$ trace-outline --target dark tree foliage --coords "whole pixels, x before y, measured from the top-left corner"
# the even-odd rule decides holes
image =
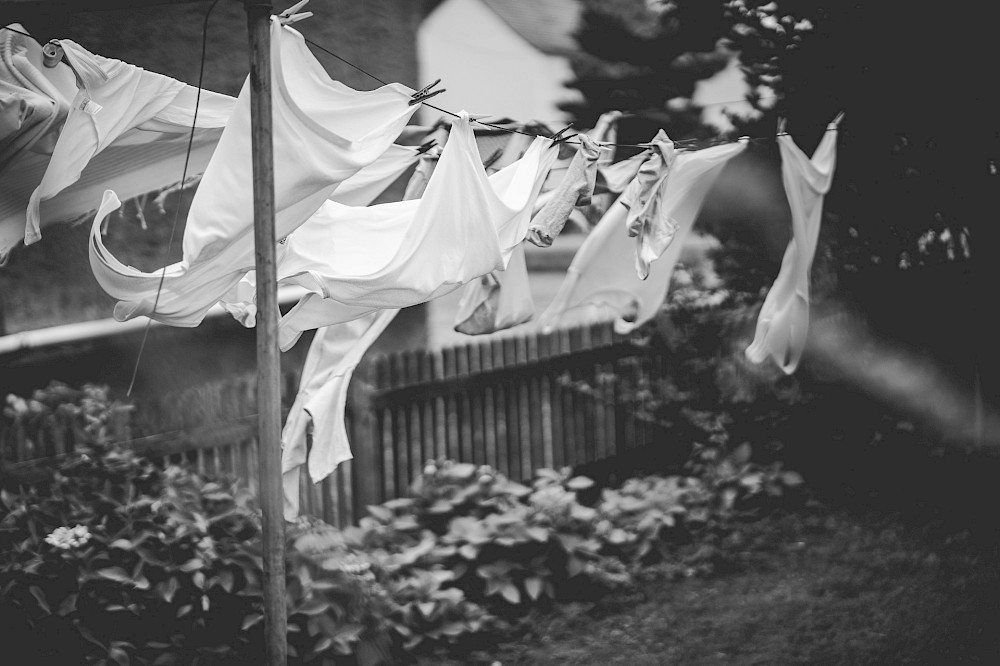
[[[648,3],[643,0],[581,0],[584,7],[577,39],[585,53],[574,58],[573,65],[576,79],[568,85],[580,91],[583,97],[580,102],[567,104],[562,107],[574,116],[579,127],[591,127],[602,112],[618,109],[630,117],[622,125],[630,141],[646,141],[661,126],[673,137],[708,137],[712,132],[700,123],[700,110],[689,104],[696,83],[713,75],[727,65],[730,55],[719,41],[724,31],[723,7],[719,3],[691,1]]]
[[[992,60],[987,27],[995,24],[989,2],[920,6],[898,0],[831,1],[827,0],[719,0],[715,2],[601,2],[582,0],[586,15],[578,40],[590,55],[576,63],[577,87],[586,99],[574,108],[581,127],[602,110],[617,108],[644,116],[676,139],[709,134],[698,126],[698,109],[683,103],[699,79],[712,74],[725,50],[737,52],[752,92],[747,99],[761,111],[755,119],[732,117],[738,133],[758,137],[773,136],[778,115],[788,118],[788,132],[808,155],[815,149],[829,121],[841,110],[847,112],[839,134],[836,178],[826,199],[821,252],[817,255],[837,298],[862,312],[876,332],[907,346],[930,353],[966,379],[978,374],[988,401],[1000,399],[1000,325],[989,311],[988,287],[1000,283],[1000,263],[991,257],[1000,235],[995,219],[1000,151],[995,84],[977,66]],[[754,286],[749,276],[776,274],[779,255],[762,237],[787,221],[763,221],[752,234],[745,225],[713,226],[730,255],[718,264],[745,287]],[[774,142],[753,143],[756,168],[780,168]],[[645,127],[629,139],[647,140],[653,133]],[[659,14],[646,6],[667,7]],[[769,102],[758,93],[777,96]]]
[[[986,20],[986,11],[956,12],[963,24],[949,21],[941,11],[914,11],[914,6],[897,1],[837,3],[814,0],[781,2],[781,8],[810,19],[816,28],[798,47],[782,50],[773,61],[780,69],[782,97],[774,112],[789,118],[788,130],[807,154],[817,145],[829,120],[839,109],[847,112],[839,137],[836,179],[825,203],[824,235],[833,249],[840,297],[859,307],[878,331],[902,343],[930,352],[967,378],[975,370],[993,372],[996,364],[983,365],[988,339],[977,339],[982,281],[976,278],[974,260],[990,250],[988,223],[974,203],[985,180],[986,165],[974,146],[980,141],[969,103],[978,95],[976,83],[959,88],[947,80],[948,74],[962,71],[978,58],[970,49],[967,21]],[[769,56],[767,41],[750,32],[735,41],[747,62],[759,63]],[[768,113],[760,123],[742,130],[757,135],[772,133],[774,115]]]

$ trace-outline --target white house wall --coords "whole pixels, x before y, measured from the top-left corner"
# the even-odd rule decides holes
[[[542,53],[525,40],[491,10],[477,0],[446,0],[423,21],[417,36],[418,68],[422,85],[441,77],[446,92],[435,97],[431,103],[451,111],[466,110],[471,113],[503,116],[525,121],[558,122],[567,116],[555,106],[558,102],[576,98],[575,92],[565,88],[563,83],[572,79],[572,71],[566,58]],[[419,113],[420,122],[432,123],[443,114],[425,106]]]

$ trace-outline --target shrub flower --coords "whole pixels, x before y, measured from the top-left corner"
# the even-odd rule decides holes
[[[72,528],[64,526],[58,527],[46,537],[45,541],[54,547],[66,550],[84,545],[90,540],[91,536],[89,529],[85,526],[79,524]]]

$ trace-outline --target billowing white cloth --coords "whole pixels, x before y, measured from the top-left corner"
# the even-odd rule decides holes
[[[7,29],[0,29],[0,173],[6,172],[30,151],[46,154],[51,153],[60,127],[69,112],[70,101],[76,93],[76,85],[72,72],[67,65],[58,62],[56,67],[50,68],[43,65],[42,46],[26,34],[22,25],[15,23]]]
[[[494,271],[465,285],[455,318],[454,330],[471,335],[486,334],[506,329],[528,321],[535,315],[523,246],[517,246],[505,271]],[[598,161],[604,151],[586,135],[579,135],[580,146],[560,174],[556,185],[546,193],[541,194],[536,201],[536,211],[528,230],[528,240],[539,247],[550,247],[555,236],[560,233],[577,206],[589,204],[593,192]],[[554,181],[551,171],[542,188]],[[544,197],[545,204],[537,207]]]
[[[563,178],[550,192],[550,197],[533,218],[528,230],[528,241],[540,247],[549,247],[564,227],[575,207],[589,204],[593,194],[599,160],[603,151],[587,135],[579,135],[580,146],[564,173]]]
[[[407,307],[433,299],[493,270],[506,268],[513,250],[525,237],[534,200],[556,155],[551,139],[536,137],[522,158],[488,178],[481,162],[467,113],[452,123],[451,133],[423,196],[419,200],[385,203],[359,209],[328,202],[304,225],[290,236],[279,260],[279,280],[304,287],[309,291],[280,321],[279,339],[282,349],[290,348],[303,330],[348,321],[376,309]]]
[[[381,194],[416,161],[421,157],[416,148],[393,144],[374,162],[340,184],[329,200],[353,206],[367,206]],[[256,271],[249,271],[218,303],[235,319],[245,327],[251,328],[256,325]],[[423,175],[419,165],[425,161],[421,159],[414,173]]]
[[[623,115],[621,111],[613,110],[602,113],[595,124],[594,128],[585,133],[595,141],[614,145],[617,141],[618,129],[618,124]],[[598,163],[598,167],[604,167],[612,164],[614,155],[615,147],[611,145],[603,148]]]
[[[649,149],[635,155],[611,164],[606,164],[599,166],[595,187],[595,194],[613,193],[617,194],[622,193],[627,186],[635,177],[641,166],[650,155]]]
[[[74,100],[41,182],[29,198],[24,243],[28,245],[40,240],[40,202],[51,197],[76,181],[92,157],[104,149],[125,132],[153,119],[160,111],[164,110],[185,87],[184,83],[117,60],[96,56],[69,39],[59,41],[71,66],[82,86]]]
[[[672,218],[678,227],[673,241],[651,265],[647,279],[641,280],[632,268],[635,256],[635,241],[628,237],[624,229],[628,209],[623,201],[625,194],[615,202],[582,244],[570,265],[565,279],[552,302],[540,318],[543,330],[551,330],[572,313],[594,317],[614,317],[616,332],[627,334],[653,317],[666,297],[674,267],[680,255],[685,238],[692,227],[706,195],[727,161],[742,151],[746,144],[742,142],[678,154],[667,187],[658,195],[663,198],[658,214]]]
[[[455,331],[471,335],[487,334],[507,329],[530,320],[535,313],[523,245],[519,244],[513,251],[506,269],[502,271],[496,270],[466,284],[457,308],[454,326]]]
[[[310,478],[316,484],[335,470],[336,466],[352,457],[346,428],[345,409],[351,376],[364,354],[395,317],[400,309],[388,309],[368,314],[355,320],[318,328],[305,361],[296,398],[288,414],[281,436],[285,519],[292,521],[299,513],[300,470],[307,458],[307,430],[311,422],[313,428],[311,452],[308,456]],[[447,139],[437,138],[439,144],[421,156],[405,190],[404,200],[418,199],[422,196],[440,154],[440,145]]]
[[[504,146],[498,158],[489,165],[486,170],[488,174],[493,174],[508,166],[521,158],[521,157],[533,141],[533,137],[522,129],[517,132],[512,132]]]
[[[660,210],[664,206],[668,206],[670,201],[665,195],[676,154],[673,143],[661,128],[653,140],[654,150],[640,168],[636,176],[627,189],[622,200],[628,203],[629,211],[625,223],[628,236],[636,238],[636,257],[635,266],[638,277],[645,280],[648,275],[650,263],[662,254],[674,238],[678,228],[676,221]],[[676,198],[684,195],[676,189],[672,196]]]
[[[838,116],[829,126],[810,160],[787,134],[781,133],[777,139],[782,160],[782,179],[791,211],[792,237],[785,251],[779,273],[767,295],[759,313],[754,339],[745,352],[748,359],[755,363],[762,363],[769,355],[786,374],[794,373],[805,349],[809,320],[809,292],[810,272],[820,232],[824,196],[830,189],[835,169]]]
[[[331,196],[331,200],[350,206],[367,206],[381,194],[419,160],[420,155],[414,147],[393,144],[371,164],[365,167],[339,185]]]
[[[432,148],[420,158],[415,169],[408,182],[402,198],[402,200],[413,200],[422,197],[431,176],[435,168],[441,152],[440,146],[436,146]]]
[[[32,40],[22,38],[35,45],[26,52],[42,73],[53,78],[67,101],[68,114],[48,154],[27,153],[0,180],[0,263],[19,242],[37,242],[41,229],[51,224],[72,221],[97,208],[103,192],[109,188],[126,199],[174,184],[181,180],[198,89],[119,61],[95,56],[69,40],[63,40],[63,47],[88,89],[78,91],[73,69],[62,63],[51,69],[41,66],[41,46]],[[200,96],[197,121],[188,170],[189,176],[203,172],[235,104],[235,98],[204,90]]]
[[[603,145],[615,141],[617,134],[617,124],[622,114],[618,111],[610,111],[601,115],[594,128],[577,136],[585,135],[598,145],[599,154],[596,159],[596,165],[588,162],[587,175],[590,194],[609,192],[606,178],[599,174],[605,168],[611,169],[613,184],[619,188],[612,191],[618,194],[635,174],[630,165],[616,166],[612,164],[615,151],[614,145]],[[565,187],[567,178],[576,177],[568,175],[580,151],[559,160],[554,164],[538,198],[534,210],[535,218],[534,222],[538,222],[543,210],[555,206],[563,205],[558,202],[560,189]],[[580,210],[574,207],[569,210],[567,218],[559,228],[561,230],[566,221],[573,222],[580,230],[589,231],[590,225],[586,215]],[[583,206],[590,203],[590,197],[580,198],[576,205]],[[537,245],[536,240],[541,240],[533,233],[529,233],[529,240]],[[581,138],[566,143],[583,143]],[[599,179],[602,184],[600,188],[595,187]]]
[[[367,350],[390,323],[398,311],[394,309],[370,313],[352,321],[318,329],[312,342],[305,362],[298,392],[282,431],[282,466],[285,520],[293,521],[299,511],[300,468],[307,463],[310,479],[316,484],[333,472],[340,463],[352,458],[344,416],[349,384],[354,370]],[[313,428],[312,447],[307,456],[306,436],[310,422]]]
[[[301,34],[272,17],[271,37],[275,212],[276,238],[285,238],[310,218],[340,184],[385,152],[418,106],[408,104],[414,91],[400,84],[390,84],[369,92],[357,91],[331,79],[308,50]],[[164,269],[146,273],[121,264],[106,248],[98,232],[104,214],[120,205],[114,192],[107,192],[91,232],[90,259],[94,275],[107,293],[120,301],[115,308],[115,318],[121,322],[143,314],[166,324],[189,327],[198,325],[207,313],[254,265],[252,172],[250,134],[250,89],[246,82],[190,207],[183,240],[183,260]],[[162,275],[162,290],[156,302]]]

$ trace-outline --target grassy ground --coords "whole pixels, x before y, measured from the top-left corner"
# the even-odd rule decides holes
[[[596,604],[567,605],[526,619],[521,628],[505,642],[468,655],[434,656],[419,661],[422,666],[467,664],[534,665],[562,664],[614,666],[739,664],[744,665],[801,664],[857,666],[903,664],[934,666],[1000,663],[1000,587],[995,545],[978,541],[967,530],[945,535],[927,525],[909,525],[887,517],[811,512],[766,519],[745,529],[745,548],[735,554],[732,571],[704,579],[670,580],[653,572],[640,588]]]

